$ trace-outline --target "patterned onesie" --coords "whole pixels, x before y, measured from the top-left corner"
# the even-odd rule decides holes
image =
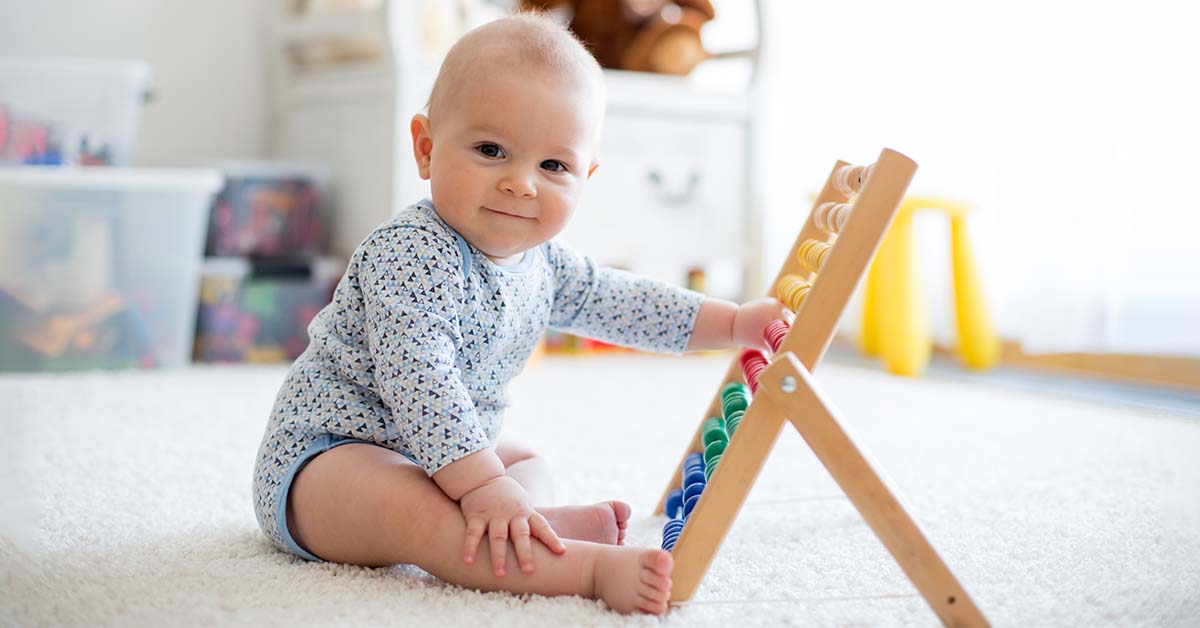
[[[320,560],[297,544],[286,529],[287,492],[297,471],[315,456],[343,443],[366,442],[398,451],[420,465],[430,475],[456,460],[495,444],[505,411],[507,383],[519,373],[547,327],[651,351],[679,353],[685,348],[703,297],[695,292],[603,267],[554,240],[527,252],[515,266],[497,266],[442,221],[428,200],[415,204],[371,233],[354,253],[331,301],[309,325],[310,344],[292,367],[276,399],[256,461],[253,490],[255,511],[261,528],[275,545],[311,560]]]

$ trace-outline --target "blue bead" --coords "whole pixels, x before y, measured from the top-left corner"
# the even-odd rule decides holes
[[[700,495],[697,494],[688,499],[685,500],[684,510],[684,514],[685,518],[689,516],[696,505],[700,499]]]
[[[697,483],[704,484],[705,482],[705,473],[703,469],[689,471],[685,476],[682,484],[685,489],[688,485]]]
[[[694,497],[698,498],[704,489],[705,483],[694,483],[686,486],[683,492],[684,503],[686,504],[688,500]]]
[[[683,491],[680,489],[674,489],[668,493],[665,508],[665,512],[669,518],[676,518],[681,516],[681,511],[683,504]]]

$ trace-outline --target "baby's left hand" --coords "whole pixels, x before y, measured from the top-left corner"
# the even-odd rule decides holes
[[[740,346],[769,350],[764,337],[765,327],[771,322],[778,319],[783,319],[790,324],[795,316],[777,299],[770,297],[763,297],[745,303],[739,306],[734,318],[733,327],[733,341]]]

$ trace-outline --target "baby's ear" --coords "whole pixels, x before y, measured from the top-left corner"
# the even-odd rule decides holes
[[[588,171],[587,178],[590,179],[598,167],[600,165],[597,163],[592,163]]]
[[[430,167],[433,144],[429,120],[424,114],[415,114],[410,123],[410,131],[412,136],[413,150],[420,177],[425,180],[430,179]]]

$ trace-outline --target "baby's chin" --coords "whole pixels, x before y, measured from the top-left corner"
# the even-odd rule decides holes
[[[518,246],[489,246],[489,243],[470,243],[486,257],[497,265],[513,265],[521,262],[526,254],[550,240],[541,240],[543,241],[523,242]]]

